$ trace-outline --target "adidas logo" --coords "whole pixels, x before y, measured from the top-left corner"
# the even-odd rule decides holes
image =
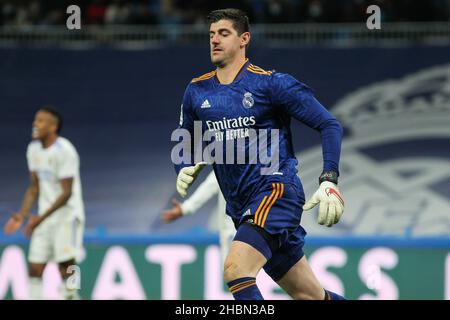
[[[207,99],[202,103],[201,108],[210,108],[211,106]]]

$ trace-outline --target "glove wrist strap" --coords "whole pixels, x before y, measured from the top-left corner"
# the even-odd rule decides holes
[[[319,184],[320,184],[325,181],[328,181],[333,183],[337,185],[338,183],[338,173],[334,171],[324,171],[319,177]]]

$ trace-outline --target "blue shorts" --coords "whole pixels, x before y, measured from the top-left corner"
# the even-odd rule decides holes
[[[264,267],[267,274],[275,281],[280,280],[286,272],[304,256],[303,250],[304,238],[307,232],[300,226],[302,211],[302,207],[305,201],[304,193],[300,185],[290,183],[274,182],[263,188],[258,193],[243,210],[246,214],[239,220],[234,220],[237,231],[234,240],[241,241],[249,244],[263,254],[268,260]]]

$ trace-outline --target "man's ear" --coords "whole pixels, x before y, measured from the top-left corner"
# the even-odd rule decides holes
[[[245,47],[249,44],[251,36],[250,37],[250,32],[244,32],[241,36],[241,47]]]
[[[53,129],[55,134],[58,134],[58,124],[56,121],[52,123],[52,129]]]

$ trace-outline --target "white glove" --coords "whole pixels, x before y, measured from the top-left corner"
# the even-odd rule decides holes
[[[207,164],[206,162],[200,162],[193,166],[185,167],[181,169],[178,175],[177,180],[176,187],[179,194],[184,198],[187,194],[187,190],[189,187],[194,181],[199,173]]]
[[[334,224],[338,223],[344,211],[344,201],[341,196],[336,184],[328,181],[323,181],[320,185],[318,190],[314,194],[309,201],[307,201],[302,209],[306,211],[311,209],[320,203],[319,210],[318,223],[322,225],[326,225],[330,227]]]

